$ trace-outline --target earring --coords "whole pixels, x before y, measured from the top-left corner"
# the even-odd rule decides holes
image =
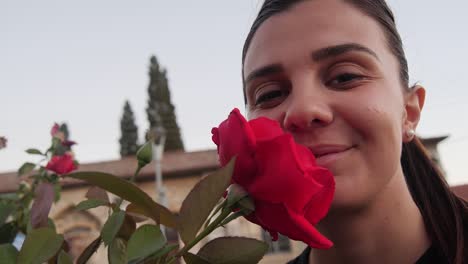
[[[406,131],[406,135],[409,140],[412,140],[415,135],[415,130],[413,129],[409,129]]]

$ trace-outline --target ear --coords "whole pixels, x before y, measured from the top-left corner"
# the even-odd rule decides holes
[[[403,141],[408,142],[412,140],[414,136],[414,133],[407,133],[412,130],[414,132],[415,131],[419,122],[422,110],[425,102],[425,98],[426,92],[424,88],[419,85],[415,85],[411,90],[411,91],[406,94],[405,99],[405,112],[403,126]]]

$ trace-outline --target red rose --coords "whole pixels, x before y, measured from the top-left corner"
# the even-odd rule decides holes
[[[270,232],[275,241],[280,233],[292,239],[302,241],[315,248],[329,248],[334,244],[318,232],[314,226],[326,215],[330,206],[334,192],[334,177],[327,169],[316,166],[315,158],[310,150],[304,146],[295,143],[291,135],[284,132],[277,122],[263,117],[247,122],[238,109],[234,109],[226,120],[220,124],[218,128],[212,128],[212,138],[218,149],[219,159],[222,166],[226,165],[232,157],[237,156],[232,181],[246,189],[255,204],[255,212],[245,217],[250,221],[259,225]]]
[[[53,156],[46,166],[46,169],[54,172],[58,174],[66,174],[78,168],[74,162],[72,155],[66,153],[63,155],[57,156]]]

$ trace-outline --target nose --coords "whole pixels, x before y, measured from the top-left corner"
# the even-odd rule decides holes
[[[321,90],[306,86],[294,89],[292,89],[286,109],[284,113],[283,126],[285,130],[292,132],[298,132],[310,129],[313,129],[326,126],[333,121],[333,112],[331,108],[325,91],[319,91]]]

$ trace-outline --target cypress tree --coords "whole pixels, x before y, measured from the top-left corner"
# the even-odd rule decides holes
[[[165,151],[180,150],[184,150],[184,148],[180,133],[180,130],[176,120],[175,109],[171,101],[170,91],[168,86],[167,71],[159,66],[158,62],[155,56],[152,56],[150,60],[150,71],[149,69],[150,83],[148,89],[148,93],[149,97],[148,102],[148,106],[146,110],[148,119],[150,126],[150,130],[160,126],[164,128],[166,132],[166,136]]]
[[[121,137],[119,141],[120,145],[120,155],[123,157],[133,155],[135,155],[138,149],[138,129],[135,123],[135,119],[134,114],[128,101],[126,101],[124,107],[123,114],[120,123],[121,133]]]

